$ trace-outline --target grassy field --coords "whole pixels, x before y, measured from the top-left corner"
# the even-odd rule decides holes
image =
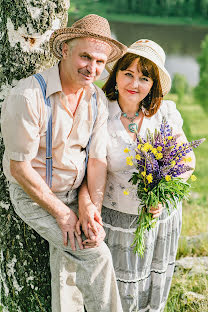
[[[71,19],[78,19],[88,14],[97,14],[107,18],[110,21],[138,23],[156,24],[165,25],[189,25],[204,26],[208,26],[208,20],[203,19],[199,18],[183,17],[164,17],[158,16],[154,17],[150,16],[141,16],[137,14],[113,14],[109,3],[105,3],[103,0],[102,3],[96,1],[96,2],[89,0],[71,0],[70,4],[69,15],[69,26],[71,23]]]
[[[196,102],[192,96],[188,96],[184,97],[183,101],[179,103],[176,95],[169,95],[168,97],[176,101],[178,109],[181,113],[184,120],[184,130],[186,133],[189,140],[197,139],[205,137],[206,141],[195,150],[196,160],[196,169],[194,174],[197,176],[197,181],[194,183],[191,195],[189,201],[184,203],[183,208],[183,215],[182,236],[193,236],[208,232],[208,178],[208,163],[207,159],[208,151],[208,129],[207,125],[208,121],[208,116],[203,110],[200,105]],[[186,312],[184,311],[193,312],[208,312],[208,278],[207,274],[189,274],[189,270],[187,270],[175,275],[172,282],[172,285],[168,301],[165,312]],[[177,258],[188,256],[208,256],[208,241],[204,241],[197,246],[191,247],[187,247],[187,244],[181,239],[179,243]],[[194,292],[204,296],[204,299],[200,297],[197,299],[191,296],[189,292]]]

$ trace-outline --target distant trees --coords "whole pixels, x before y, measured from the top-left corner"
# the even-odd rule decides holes
[[[208,112],[208,34],[203,41],[201,47],[201,52],[198,58],[198,61],[200,69],[200,79],[198,84],[194,91],[194,95],[195,95],[197,101],[199,102],[206,112]]]
[[[107,0],[104,2],[109,2],[111,5],[111,11],[117,13],[126,13],[143,15],[160,16],[174,16],[195,17],[199,17],[208,18],[208,0],[144,0],[127,0],[129,1],[123,0]],[[96,0],[103,3],[105,0]]]

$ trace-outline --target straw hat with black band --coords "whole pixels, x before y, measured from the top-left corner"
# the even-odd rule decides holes
[[[140,56],[142,56],[153,62],[157,67],[158,68],[160,81],[163,95],[164,97],[170,91],[171,87],[171,78],[168,72],[165,67],[165,62],[166,56],[164,51],[160,45],[159,45],[155,42],[151,40],[145,39],[140,39],[135,42],[127,49],[126,53],[131,53]],[[107,65],[106,68],[109,73],[112,69],[115,64],[115,62],[112,63]]]
[[[108,44],[111,48],[111,52],[107,62],[111,62],[121,57],[126,51],[127,47],[118,41],[112,38],[110,28],[108,21],[104,18],[100,16],[94,14],[90,14],[77,21],[70,27],[59,29],[53,32],[49,42],[51,51],[58,59],[62,59],[62,47],[63,43],[69,40],[77,38],[84,38],[84,37],[97,39],[102,41]]]

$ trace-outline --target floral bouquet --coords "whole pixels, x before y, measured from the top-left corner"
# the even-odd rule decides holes
[[[173,135],[173,131],[168,124],[165,118],[163,118],[159,132],[156,129],[154,134],[150,133],[149,128],[147,131],[147,140],[143,139],[140,135],[137,135],[137,145],[135,158],[129,154],[129,155],[126,159],[128,165],[135,166],[136,172],[133,173],[131,179],[129,180],[132,184],[137,186],[137,194],[141,202],[141,211],[138,217],[137,226],[132,246],[135,246],[133,251],[143,257],[145,247],[144,236],[145,230],[149,230],[156,225],[157,219],[153,219],[152,214],[148,212],[151,207],[157,207],[159,203],[169,211],[169,206],[176,208],[178,202],[183,199],[187,199],[190,191],[190,184],[179,177],[181,174],[193,169],[186,163],[191,161],[191,157],[186,157],[187,154],[194,148],[198,147],[205,139],[196,140],[191,142],[179,144],[177,140],[180,135]],[[190,179],[195,180],[196,178],[193,174]],[[124,152],[128,153],[130,152],[127,147]],[[124,194],[128,195],[128,190],[124,190]]]

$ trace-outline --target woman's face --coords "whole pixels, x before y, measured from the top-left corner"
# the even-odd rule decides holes
[[[149,77],[144,76],[142,72],[140,70],[138,66],[138,59],[135,59],[127,69],[123,71],[119,70],[117,74],[116,79],[117,84],[119,93],[118,100],[125,102],[130,102],[133,104],[139,104],[147,95],[151,89],[151,88],[153,84],[153,80]]]

